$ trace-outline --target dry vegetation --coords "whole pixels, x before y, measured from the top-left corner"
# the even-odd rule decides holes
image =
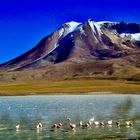
[[[109,92],[109,93],[113,92],[118,94],[121,93],[128,93],[132,94],[132,93],[136,94],[136,93],[140,92],[140,82],[132,82],[116,80],[86,80],[82,79],[80,80],[71,80],[67,81],[51,82],[41,81],[37,82],[29,82],[25,83],[23,82],[19,83],[15,82],[16,83],[11,83],[1,84],[0,87],[0,95],[36,95],[43,94],[41,95],[58,94],[89,94],[96,94],[91,92]]]
[[[38,69],[31,69],[20,71],[13,71],[9,72],[1,71],[0,74],[0,95],[21,95],[42,94],[46,95],[51,94],[82,94],[90,92],[104,92],[127,93],[131,93],[140,92],[140,68],[135,66],[136,65],[131,65],[130,59],[126,60],[118,59],[108,60],[101,60],[96,61],[96,60],[92,61],[76,63],[69,63],[67,62],[47,67],[43,67]]]

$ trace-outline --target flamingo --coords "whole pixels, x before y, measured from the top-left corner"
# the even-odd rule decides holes
[[[72,123],[69,124],[71,129],[74,130],[76,128],[76,124]]]
[[[109,124],[107,125],[112,125],[113,121],[111,120],[110,119],[107,123]]]
[[[20,125],[18,125],[20,124],[16,125],[16,131],[19,131]]]
[[[95,125],[99,125],[100,123],[97,121],[94,122]]]
[[[55,124],[57,123],[53,124],[52,128],[57,128],[57,124]]]
[[[67,117],[67,120],[70,121],[71,121],[71,118]]]
[[[38,123],[37,127],[36,125],[37,129],[42,129],[43,126],[42,123]]]
[[[94,122],[94,117],[89,120],[90,122]]]
[[[89,122],[85,124],[85,128],[89,128],[90,126]]]
[[[62,123],[60,122],[57,124],[60,126],[62,126]]]
[[[82,120],[81,122],[80,120],[79,125],[82,126],[83,124]]]
[[[120,122],[116,122],[116,125],[119,126],[120,126]]]
[[[126,121],[126,125],[129,126],[133,126],[133,123],[130,121]]]
[[[83,122],[81,120],[79,124],[82,128],[89,128],[90,127],[90,123],[88,122],[85,124],[81,123]]]
[[[104,122],[102,121],[98,123],[101,125],[99,126],[104,126]]]
[[[56,123],[54,124],[53,124],[52,128],[58,128],[58,129],[62,127],[62,123]]]
[[[86,123],[90,126],[93,124],[91,123],[93,122],[89,121]]]
[[[61,128],[62,127],[62,123],[60,121],[57,125],[57,128]]]

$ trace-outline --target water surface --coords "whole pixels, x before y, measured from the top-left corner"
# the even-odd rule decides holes
[[[81,96],[83,95],[64,95],[60,96],[26,96],[4,97],[0,97],[0,140],[17,140],[21,139],[22,140],[26,139],[35,140],[83,140],[106,139],[113,139],[111,140],[120,139],[135,139],[140,138],[140,96],[138,95],[87,95]],[[105,121],[105,126],[103,127],[92,125],[92,127],[87,129],[81,129],[78,125],[80,121],[86,122],[93,117],[98,121]],[[66,117],[70,117],[73,123],[77,124],[77,127],[75,131],[70,130]],[[57,122],[63,122],[63,128],[58,130],[51,129],[51,126]],[[134,127],[126,127],[124,122],[129,120],[133,121]],[[40,121],[43,125],[43,129],[39,131],[36,128],[36,126]],[[112,126],[108,126],[106,122],[112,119],[114,123]],[[20,123],[20,127],[19,131],[16,131],[15,126]],[[118,121],[122,124],[119,128],[115,124],[116,121]]]

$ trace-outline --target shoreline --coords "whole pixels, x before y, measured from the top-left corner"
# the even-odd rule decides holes
[[[87,94],[79,93],[73,93],[75,94],[67,93],[59,93],[61,94],[54,93],[50,94],[52,93],[48,94],[38,94],[40,93],[34,94],[24,94],[10,95],[6,94],[8,95],[0,95],[0,97],[28,97],[33,96],[31,97],[36,96],[40,97],[43,96],[140,96],[140,92],[131,94],[129,93],[115,93],[111,92],[109,93],[105,92],[107,93],[101,92],[93,92],[89,93],[85,93]]]
[[[135,95],[140,95],[140,82],[129,81],[119,80],[94,80],[88,79],[90,80],[81,79],[79,80],[72,80],[62,81],[52,82],[44,81],[22,82],[4,83],[0,83],[0,96],[28,96],[33,95],[31,96],[44,95],[88,95],[121,95],[119,94],[128,95],[126,94]]]

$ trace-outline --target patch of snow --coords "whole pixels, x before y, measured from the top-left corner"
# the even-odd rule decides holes
[[[71,35],[72,39],[74,36],[72,33]]]
[[[68,28],[69,32],[69,33],[74,31],[81,23],[76,22],[72,21],[64,24],[68,25],[69,29]]]
[[[120,23],[118,22],[106,21],[99,21],[101,22],[96,22],[101,25],[105,23],[114,24]]]
[[[98,31],[99,37],[102,33],[102,32],[100,28],[101,28],[101,25],[97,22],[91,21],[93,20],[88,20],[88,22],[94,34],[97,34]],[[96,28],[96,29],[95,30],[95,28]]]
[[[81,26],[80,31],[83,35],[85,33],[82,27]]]
[[[140,41],[140,33],[131,34],[125,33],[123,33],[119,35],[121,36],[119,37],[123,38],[127,38],[131,40],[133,40]]]
[[[59,45],[60,44],[55,43],[53,48],[43,55],[34,61],[32,62],[35,62],[42,59],[43,58],[56,49]]]
[[[51,49],[47,54],[47,55],[56,49],[59,45],[60,44],[55,43],[54,46],[55,47]]]
[[[82,26],[80,26],[79,29],[82,35],[83,33],[86,37],[87,36],[85,32],[86,31],[84,31]]]
[[[68,27],[68,33],[66,34],[73,32],[81,23],[76,22],[72,21],[71,22],[65,23]],[[56,49],[59,45],[60,44],[55,43],[52,49],[51,47],[50,50],[47,51],[44,55],[37,59],[38,60],[42,59],[44,57]],[[64,35],[65,29],[63,27],[59,30],[59,38],[62,37],[63,33]],[[72,34],[71,37],[73,36]],[[65,36],[66,36],[66,35],[65,34]]]
[[[64,32],[64,28],[61,28],[59,31],[59,37],[61,37],[62,36]]]
[[[59,45],[58,43],[56,46],[56,49]]]

